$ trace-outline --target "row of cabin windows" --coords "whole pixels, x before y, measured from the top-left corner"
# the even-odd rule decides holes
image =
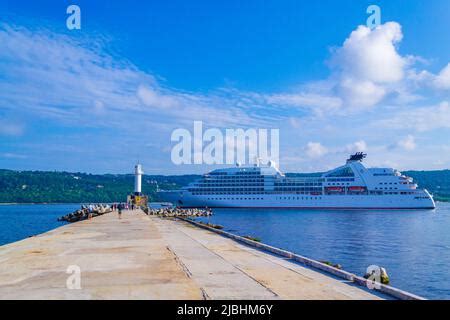
[[[274,186],[286,187],[287,186],[322,186],[322,183],[274,183]]]
[[[263,191],[265,190],[263,186],[259,186],[231,187],[217,187],[217,186],[213,188],[190,188],[187,190],[191,192],[214,191],[220,192],[227,191],[254,191],[256,190]],[[278,191],[321,191],[323,187],[317,187],[311,186],[313,187],[274,187],[273,190]]]
[[[339,185],[345,186],[346,185],[350,185],[350,183],[332,183],[328,185],[334,185],[332,186],[336,185],[340,186]]]
[[[206,198],[209,200],[265,200],[262,198]]]
[[[243,180],[205,180],[198,182],[198,184],[205,185],[227,184],[248,183],[263,183],[266,181],[263,179],[247,179]],[[296,186],[294,185],[322,185],[322,181],[276,181],[275,180],[274,185]]]
[[[253,191],[238,192],[240,191],[226,192],[213,192],[199,191],[197,192],[192,192],[192,195],[226,195],[253,194],[284,194],[287,192],[283,191],[271,191],[267,192]],[[307,195],[312,193],[313,192],[306,191],[304,192],[292,192],[292,194],[303,194]],[[320,191],[318,191],[314,193],[323,193]]]
[[[232,172],[234,173],[220,172],[211,172],[206,175],[208,176],[224,176],[243,175],[252,175],[261,174],[261,171],[257,170],[250,171],[242,170],[243,171]]]
[[[232,180],[251,179],[263,179],[267,176],[260,175],[262,176],[225,176],[209,177],[205,177],[202,179],[207,180]]]
[[[382,188],[382,187],[379,188],[375,187],[376,190],[384,190],[382,189],[387,190],[389,189],[390,190],[394,189],[395,190],[399,189],[396,187],[392,188],[394,187],[388,187],[390,188],[386,187]]]
[[[239,182],[250,182],[254,181],[257,182],[264,181],[264,178],[256,179],[251,179],[247,178],[245,179],[203,179],[199,182],[212,183],[218,182],[222,183]]]
[[[317,199],[321,200],[323,198],[321,197],[277,197],[277,200],[311,200],[315,199],[313,200],[319,200]]]
[[[277,197],[277,200],[320,200],[323,198],[321,197]],[[264,200],[264,198],[243,198],[241,197],[233,198],[226,197],[228,198],[220,198],[214,197],[212,198],[207,198],[207,200]]]
[[[355,179],[353,178],[328,178],[327,181],[330,182],[345,181],[355,181]]]
[[[261,175],[261,172],[259,171],[240,171],[242,172],[230,173],[230,174],[223,172],[210,173],[205,176],[208,177],[218,177],[216,176],[225,177],[244,176],[248,176]]]
[[[290,197],[278,197],[275,199],[280,200],[299,200],[318,199],[322,199],[322,197],[298,197],[292,196]],[[235,197],[219,198],[216,197],[212,198],[206,198],[209,200],[263,200],[263,198],[242,198],[238,197],[234,198]],[[370,194],[373,195],[393,194],[410,195],[415,193],[413,192],[395,192],[371,191]],[[203,195],[214,194],[216,195],[217,193],[193,193],[193,195]],[[226,193],[218,193],[220,194],[226,195]],[[237,193],[233,193],[234,196]],[[254,193],[257,194],[261,194],[259,193]],[[244,193],[247,194],[249,193]],[[265,193],[268,194],[270,193]]]
[[[200,182],[195,185],[205,186],[224,185],[264,185],[264,181],[248,181],[230,182],[219,181],[215,182]]]
[[[258,185],[252,186],[244,185],[246,186],[211,186],[199,187],[195,187],[188,189],[191,191],[199,190],[210,191],[219,190],[217,191],[224,190],[235,190],[239,191],[246,190],[252,190],[256,189],[260,190],[264,190],[264,186],[263,185],[257,186]]]

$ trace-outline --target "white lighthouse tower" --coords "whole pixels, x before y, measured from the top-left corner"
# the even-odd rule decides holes
[[[142,176],[144,172],[143,172],[141,164],[139,164],[139,163],[135,165],[135,181],[134,190],[134,194],[139,196],[140,195],[142,194],[141,185],[142,187]]]

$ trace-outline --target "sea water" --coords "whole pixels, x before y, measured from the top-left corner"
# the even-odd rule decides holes
[[[258,238],[265,243],[315,259],[342,265],[343,269],[359,275],[364,275],[369,265],[377,265],[386,268],[391,281],[391,285],[428,298],[441,299],[450,299],[450,203],[437,203],[436,210],[317,210],[215,209],[210,222],[224,226],[224,230],[243,236],[247,235]],[[209,218],[202,218],[205,222]]]
[[[359,275],[363,275],[367,267],[374,264],[386,268],[391,280],[391,285],[428,298],[437,299],[450,299],[450,203],[437,203],[436,210],[345,210],[221,209],[214,209],[214,215],[208,219],[213,223],[223,225],[225,230],[241,235],[260,238],[262,242],[318,260],[328,261],[334,264],[340,264],[346,270]],[[0,245],[20,240],[55,228],[64,224],[56,219],[79,208],[78,204],[72,205],[0,205]]]
[[[62,216],[81,208],[79,204],[60,204],[56,205],[0,205],[0,245],[16,241],[48,231],[63,225],[63,222],[58,222],[57,219]]]

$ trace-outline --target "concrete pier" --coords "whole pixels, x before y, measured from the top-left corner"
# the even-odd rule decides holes
[[[386,297],[343,280],[329,276],[296,263],[249,247],[232,240],[182,221],[166,220],[137,211],[124,211],[120,220],[115,212],[92,219],[64,226],[41,235],[0,247],[0,299],[381,299]],[[81,271],[81,289],[68,289],[66,282],[71,275],[66,272],[69,266],[78,266]]]

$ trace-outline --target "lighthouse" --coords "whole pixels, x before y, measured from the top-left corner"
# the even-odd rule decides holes
[[[145,172],[143,172],[141,164],[136,164],[135,167],[135,178],[134,191],[134,195],[136,195],[138,196],[142,194],[141,186],[142,184],[142,174]]]
[[[127,197],[127,201],[130,205],[134,205],[135,207],[146,208],[148,205],[148,196],[144,195],[142,192],[142,176],[144,173],[141,164],[140,165],[139,163],[135,165],[135,169],[134,173],[135,177],[134,186],[134,193],[128,195]]]

